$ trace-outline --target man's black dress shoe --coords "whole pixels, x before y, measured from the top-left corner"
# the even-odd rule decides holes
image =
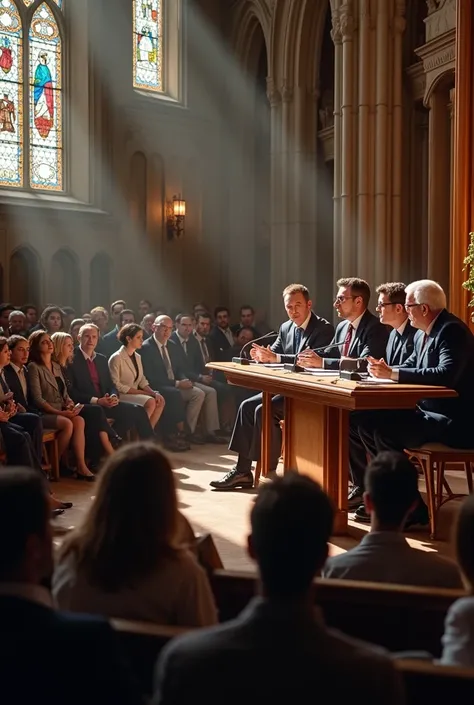
[[[222,490],[245,489],[251,489],[253,486],[253,477],[251,473],[242,473],[238,471],[237,467],[234,467],[219,480],[213,481],[210,482],[210,486],[215,489]]]
[[[64,509],[55,509],[51,511],[51,515],[53,518],[61,515],[64,513]]]
[[[205,437],[205,441],[206,443],[217,444],[223,444],[227,445],[228,443],[228,438],[222,436],[217,434],[209,434]]]
[[[60,509],[65,510],[73,507],[73,503],[71,502],[62,502],[61,500],[61,504]]]
[[[355,510],[361,505],[363,497],[363,489],[358,486],[353,486],[348,495],[348,510]]]
[[[366,510],[364,504],[361,504],[356,510],[353,515],[353,518],[357,521],[361,523],[370,523],[371,519],[371,517]]]

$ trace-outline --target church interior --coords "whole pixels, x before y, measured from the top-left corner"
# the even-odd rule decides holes
[[[0,303],[0,386],[0,465],[39,465],[48,481],[56,569],[48,587],[58,609],[106,616],[140,681],[142,694],[158,705],[190,702],[176,675],[195,678],[196,693],[215,703],[228,666],[224,656],[213,688],[204,685],[172,637],[236,617],[252,598],[267,578],[257,544],[259,510],[280,539],[264,497],[274,482],[291,482],[292,469],[319,482],[332,503],[335,519],[327,539],[329,563],[317,565],[315,594],[329,626],[389,651],[391,684],[381,676],[385,702],[426,704],[442,694],[460,701],[474,694],[474,641],[466,636],[474,616],[474,546],[462,531],[474,536],[473,453],[469,441],[470,382],[474,393],[474,165],[474,0],[0,0]],[[416,377],[417,388],[430,384],[432,409],[464,409],[451,423],[460,432],[449,436],[433,430],[414,444],[372,446],[377,450],[399,451],[416,475],[416,496],[397,533],[416,558],[398,558],[388,542],[385,553],[425,575],[405,582],[391,566],[384,579],[342,568],[344,559],[383,529],[367,479],[360,487],[348,462],[355,420],[391,413],[394,427],[407,408],[421,410],[424,398],[383,354],[364,347],[369,373],[389,389],[369,390],[352,370],[343,380],[339,402],[328,401],[325,346],[338,347],[338,376],[366,310],[380,327],[391,305],[400,313],[395,332],[414,326],[410,367],[430,370]],[[106,486],[113,495],[112,466],[126,465],[127,440],[135,440],[136,470],[134,517],[138,526],[147,510],[144,461],[150,437],[167,450],[176,492],[168,489],[162,477],[157,512],[176,513],[189,530],[204,571],[201,577],[180,564],[188,590],[164,572],[156,601],[150,597],[160,580],[137,590],[128,583],[122,609],[117,586],[106,593],[97,589],[106,564],[88,581],[78,569],[95,560],[112,563],[113,541],[106,549]],[[325,320],[334,336],[312,346],[320,386],[313,416],[299,348],[278,349],[286,322],[305,336],[314,316]],[[31,416],[30,401],[42,423],[36,461],[24,462],[7,440],[16,415]],[[245,405],[261,391],[260,406],[250,408],[259,451],[240,472]],[[458,358],[443,341],[437,358],[436,326],[445,314],[458,331]],[[287,383],[277,369],[267,369],[270,380],[255,380],[244,356],[278,369],[292,354]],[[163,588],[200,607],[172,618],[166,610]],[[132,431],[113,410],[129,393],[137,413]],[[349,319],[349,338],[337,336],[348,300],[363,299],[363,307]],[[132,382],[117,384],[112,360],[127,352]],[[100,703],[150,703],[104,688]],[[151,379],[152,348],[158,347],[164,389]],[[259,651],[254,642],[248,652],[265,668],[271,664],[269,643]],[[23,582],[0,571],[0,622],[8,584]],[[189,333],[198,355],[196,378],[188,379]],[[421,528],[410,522],[418,496],[428,517]],[[97,359],[105,355],[114,385],[106,391]],[[285,515],[290,531],[315,531],[303,511],[300,524]],[[309,307],[299,323],[289,304],[294,295]],[[427,283],[442,302],[437,309],[419,296]],[[60,412],[44,391],[42,374],[57,390]],[[401,300],[379,288],[386,282],[403,283]],[[290,561],[283,548],[274,558],[295,566],[304,551],[295,549]],[[86,457],[93,446],[111,457],[96,463]],[[33,458],[36,440],[28,428],[21,433]],[[286,397],[284,416],[275,416],[275,395]],[[82,362],[90,372],[90,391],[81,389]],[[202,411],[190,422],[196,386]],[[19,403],[6,366],[19,375]],[[182,343],[185,357],[167,355],[169,347]],[[345,483],[360,506],[352,516]],[[21,378],[21,349],[26,351],[27,383]],[[5,525],[0,472],[0,535]],[[116,545],[127,538],[111,520]],[[428,317],[425,329],[416,322],[420,306]],[[278,467],[273,462],[273,434],[277,433]],[[272,693],[256,689],[251,704]],[[303,661],[288,668],[299,679]],[[96,521],[97,545],[88,547]],[[359,283],[370,286],[367,302]],[[446,398],[434,405],[441,386]]]

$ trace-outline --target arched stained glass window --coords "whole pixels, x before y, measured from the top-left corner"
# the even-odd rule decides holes
[[[163,0],[133,0],[133,82],[135,88],[151,91],[164,92],[163,49]]]
[[[63,142],[62,127],[63,121],[62,98],[62,38],[57,14],[63,0],[0,0],[0,185],[55,191],[63,191]]]

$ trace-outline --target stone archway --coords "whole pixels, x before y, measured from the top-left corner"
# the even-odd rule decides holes
[[[41,306],[41,269],[39,255],[34,249],[28,246],[20,246],[10,255],[9,270],[9,298],[15,305],[19,306],[30,302],[39,307]]]
[[[100,252],[95,255],[91,261],[90,266],[90,307],[103,306],[108,309],[111,301],[111,290],[112,262],[111,258],[105,252]]]
[[[81,294],[80,273],[77,255],[69,249],[62,248],[55,253],[52,259],[51,266],[51,275],[48,298],[56,304],[60,306],[72,306],[79,315],[81,302]]]

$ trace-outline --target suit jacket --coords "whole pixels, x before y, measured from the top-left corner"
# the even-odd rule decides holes
[[[53,361],[52,365],[53,369],[53,374],[48,368],[43,365],[39,365],[34,362],[28,363],[28,376],[30,384],[31,401],[35,407],[42,411],[44,410],[44,404],[46,403],[58,410],[64,409],[71,401],[67,389],[67,385],[62,372],[60,365]],[[64,389],[61,391],[56,380],[57,377],[63,380]]]
[[[418,405],[422,410],[438,420],[440,415],[447,421],[446,430],[449,437],[444,440],[453,446],[471,447],[470,435],[472,431],[472,400],[474,396],[474,336],[463,321],[444,309],[435,321],[426,343],[424,333],[420,330],[415,334],[413,354],[399,368],[399,383],[421,384],[445,386],[458,392],[458,398],[421,400]]]
[[[51,659],[55,660],[55,671],[54,682],[62,705],[82,705],[87,702],[105,705],[143,705],[137,686],[120,651],[118,639],[110,625],[101,618],[59,612],[41,604],[19,597],[2,595],[0,599],[0,649],[2,656],[0,660],[0,680],[5,702],[13,700],[17,703],[46,703],[51,701]],[[71,644],[76,644],[81,653],[87,653],[88,664],[86,670],[78,677],[77,658],[71,657]]]
[[[121,348],[110,357],[108,364],[112,381],[119,393],[123,394],[127,394],[130,388],[139,389],[143,389],[149,386],[148,381],[144,374],[141,356],[135,351],[135,357],[138,369],[138,378],[136,369],[125,347],[121,345]]]
[[[410,356],[414,349],[414,338],[417,331],[408,321],[401,336],[395,328],[390,333],[387,345],[385,360],[390,367],[402,365]]]
[[[378,359],[385,356],[389,333],[388,327],[382,324],[377,316],[374,315],[367,309],[364,313],[357,328],[353,333],[351,342],[348,353],[348,357],[357,359],[366,357],[370,355]],[[320,356],[324,358],[324,369],[339,369],[342,348],[350,322],[345,320],[338,324],[334,337],[331,342],[331,346],[325,351],[317,351]]]
[[[119,330],[117,325],[112,330],[103,336],[101,340],[101,344],[99,352],[107,357],[109,357],[120,349],[121,344],[117,337]]]
[[[167,705],[173,703],[204,702],[208,705],[222,705],[223,699],[232,704],[256,705],[260,703],[309,703],[309,693],[330,693],[334,703],[354,701],[354,693],[363,694],[357,701],[369,705],[379,704],[394,705],[402,702],[401,688],[398,676],[390,659],[384,650],[352,639],[327,628],[315,610],[298,605],[286,606],[256,597],[236,619],[210,628],[197,631],[177,638],[166,646],[159,659],[155,675],[155,694],[154,705]],[[266,678],[235,677],[236,657],[239,662],[258,663],[264,674],[271,674]],[[285,667],[275,669],[275,654],[279,654]]]
[[[188,378],[183,368],[183,353],[178,348],[175,342],[170,339],[167,344],[167,348],[174,374],[175,380],[171,380],[168,378],[162,356],[154,337],[153,335],[143,343],[141,350],[141,356],[145,375],[152,389],[159,390],[165,387],[175,387],[175,381]]]
[[[449,607],[445,621],[445,628],[442,640],[443,649],[441,660],[441,664],[451,666],[459,666],[467,668],[474,668],[474,597],[469,596],[461,598],[456,601]]]
[[[210,331],[209,338],[212,342],[215,355],[215,361],[224,362],[232,361],[232,346],[226,336],[218,326],[214,326]]]
[[[206,369],[199,342],[197,340],[194,335],[191,335],[188,340],[186,346],[186,352],[176,332],[173,332],[170,339],[176,344],[178,350],[180,350],[182,354],[182,358],[181,367],[186,374],[187,378],[195,382],[198,381],[201,375],[210,374]]]
[[[71,389],[70,393],[74,402],[86,404],[91,403],[91,399],[97,396],[88,368],[87,362],[80,348],[74,349],[74,356],[72,364],[68,368],[70,377]],[[94,359],[99,377],[99,383],[101,391],[101,396],[117,394],[117,390],[114,385],[110,374],[107,359],[104,355],[96,354]]]
[[[303,350],[309,348],[313,349],[329,344],[334,334],[334,327],[325,319],[318,316],[313,312],[311,312],[310,320],[302,336],[298,349],[296,349],[295,342],[295,332],[297,327],[290,319],[281,325],[276,341],[271,346],[272,351],[279,355],[282,363],[294,363],[298,354]]]
[[[460,573],[456,564],[437,554],[418,550],[411,547],[400,532],[377,531],[366,534],[357,546],[342,554],[332,557],[327,560],[322,572],[322,577],[330,578],[401,584],[425,587],[435,587],[451,589],[462,589],[463,585]]]
[[[13,393],[15,402],[23,406],[28,411],[36,411],[30,407],[29,400],[24,394],[23,389],[18,376],[16,372],[10,364],[4,368],[5,379],[10,389]],[[28,371],[26,366],[24,369],[27,385],[29,385]]]

